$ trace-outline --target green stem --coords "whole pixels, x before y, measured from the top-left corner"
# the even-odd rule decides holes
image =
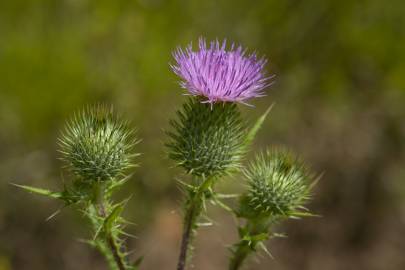
[[[246,260],[249,255],[256,251],[256,246],[264,239],[255,239],[256,236],[260,234],[267,234],[266,240],[269,234],[269,228],[271,220],[269,219],[258,219],[256,220],[248,220],[242,230],[243,234],[239,236],[242,238],[238,243],[234,245],[233,255],[230,259],[229,270],[236,270],[240,269]]]
[[[248,241],[240,241],[242,242],[238,243],[236,250],[235,250],[233,255],[230,260],[229,269],[230,270],[236,270],[240,269],[243,264],[245,260],[252,251],[251,246],[250,248],[247,242]]]
[[[197,227],[197,221],[201,214],[203,205],[204,196],[204,192],[208,190],[212,183],[212,178],[207,178],[209,179],[204,180],[202,184],[198,187],[197,191],[190,191],[184,218],[184,224],[179,257],[178,261],[177,270],[184,270],[186,266],[187,262],[187,255],[190,245],[192,241],[194,231]]]
[[[108,261],[111,261],[111,257],[113,258],[117,269],[122,270],[126,270],[124,259],[120,254],[119,247],[117,244],[117,241],[114,236],[111,232],[105,232],[105,242],[111,254],[107,257],[104,251],[103,253]],[[105,203],[104,184],[100,183],[95,184],[93,206],[98,210],[97,212],[99,216],[103,220],[107,219],[108,214],[106,210]],[[98,228],[95,229],[98,230]]]
[[[113,237],[111,234],[111,233],[106,236],[108,244],[109,247],[113,255],[115,261],[119,270],[126,270],[125,264],[122,257],[121,257],[119,253],[119,249],[114,238]]]

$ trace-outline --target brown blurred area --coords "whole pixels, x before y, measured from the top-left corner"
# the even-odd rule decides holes
[[[28,194],[11,186],[10,182],[57,189],[71,177],[61,167],[57,150],[57,138],[65,120],[74,112],[87,104],[102,103],[111,104],[135,125],[142,142],[138,146],[140,166],[120,196],[134,194],[125,215],[138,225],[127,229],[139,237],[128,241],[136,256],[145,255],[142,270],[175,269],[181,232],[181,193],[174,179],[181,173],[166,156],[163,144],[168,121],[184,100],[175,75],[170,71],[171,51],[203,36],[235,41],[269,58],[268,72],[276,75],[276,82],[267,92],[267,97],[253,101],[254,108],[242,107],[244,117],[252,122],[272,103],[276,104],[257,137],[254,151],[274,145],[285,145],[301,155],[316,172],[323,174],[309,208],[322,217],[285,222],[276,229],[289,235],[287,239],[273,239],[267,243],[274,260],[263,255],[250,261],[245,269],[360,270],[405,270],[405,2],[401,0],[382,1],[378,0],[343,1],[323,0],[204,1],[150,0],[127,1],[49,0],[0,1],[0,183],[0,270],[71,270],[106,269],[103,258],[79,240],[90,236],[86,220],[73,209],[65,209],[51,221],[44,220],[62,206],[56,202]],[[200,229],[195,245],[193,269],[213,270],[226,269],[228,253],[226,247],[237,239],[236,221],[218,207],[209,207],[208,212],[215,225]],[[243,189],[243,178],[236,176],[222,181],[219,189],[225,193]]]

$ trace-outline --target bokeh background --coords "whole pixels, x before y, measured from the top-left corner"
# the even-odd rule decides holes
[[[175,111],[185,99],[168,64],[172,60],[171,53],[178,45],[185,45],[201,36],[235,41],[268,57],[267,71],[276,75],[276,82],[267,92],[269,96],[253,101],[254,108],[242,107],[244,117],[253,122],[272,102],[277,103],[255,141],[255,150],[272,145],[286,145],[299,154],[318,172],[324,174],[316,189],[310,208],[323,217],[285,223],[277,229],[290,235],[287,239],[271,240],[268,245],[275,259],[260,256],[259,263],[253,260],[246,269],[347,269],[394,270],[405,269],[405,2],[401,0],[346,0],[230,1],[118,0],[2,0],[0,7],[0,270],[71,270],[106,269],[102,257],[77,240],[88,236],[88,227],[82,216],[71,209],[66,209],[53,220],[46,222],[46,218],[62,205],[24,192],[8,184],[12,182],[56,189],[71,177],[61,167],[57,151],[57,138],[65,120],[74,112],[87,104],[102,103],[111,104],[137,127],[142,143],[138,145],[140,166],[121,196],[135,193],[125,214],[138,225],[128,229],[139,237],[129,243],[137,255],[146,255],[142,269],[175,269],[181,230],[180,192],[174,179],[180,172],[166,156],[163,145],[165,139],[164,130]],[[235,222],[225,211],[210,207],[209,212],[216,226],[201,229],[196,245],[194,269],[214,270],[226,269],[228,252],[224,246],[233,243],[237,236]],[[237,176],[223,181],[220,188],[225,191],[240,190],[244,180]]]

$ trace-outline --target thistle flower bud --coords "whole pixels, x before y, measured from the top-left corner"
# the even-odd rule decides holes
[[[176,161],[178,165],[184,168],[187,172],[196,176],[203,176],[207,177],[223,175],[238,167],[243,153],[242,150],[246,134],[241,116],[236,104],[232,103],[214,103],[212,104],[202,103],[200,98],[190,98],[177,113],[178,119],[171,121],[172,131],[167,133],[171,139],[167,145],[169,149],[169,157]]]
[[[131,160],[135,155],[131,153],[131,149],[136,142],[133,137],[133,131],[128,128],[126,123],[115,116],[112,109],[104,106],[94,106],[86,109],[73,117],[67,125],[59,140],[62,154],[62,159],[66,162],[67,166],[72,172],[83,180],[90,181],[106,181],[111,180],[123,173],[125,169],[133,166]]]
[[[240,215],[245,218],[264,217],[268,216],[275,217],[289,217],[297,213],[302,208],[304,203],[309,199],[310,183],[312,176],[302,162],[288,152],[280,150],[272,150],[259,155],[254,160],[245,171],[245,175],[248,180],[249,192],[241,199],[241,204]]]

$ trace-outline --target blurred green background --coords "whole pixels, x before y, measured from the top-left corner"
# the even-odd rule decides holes
[[[57,138],[65,120],[75,111],[86,105],[101,102],[111,104],[137,127],[142,143],[138,146],[140,166],[122,195],[135,193],[126,214],[137,226],[128,229],[140,238],[129,241],[136,255],[146,255],[142,269],[175,269],[181,229],[180,206],[181,194],[174,179],[179,172],[167,158],[163,146],[168,120],[185,99],[167,63],[172,62],[171,52],[179,45],[183,46],[201,36],[235,41],[269,58],[268,72],[276,74],[276,82],[267,92],[269,96],[252,101],[256,108],[242,107],[245,118],[253,122],[272,102],[277,103],[257,138],[255,148],[283,144],[301,154],[316,172],[325,172],[316,189],[310,208],[323,217],[285,223],[277,230],[288,234],[290,238],[270,241],[269,247],[275,259],[262,256],[259,264],[253,260],[247,269],[375,269],[392,270],[405,269],[405,2],[401,0],[340,0],[187,1],[153,0],[124,1],[54,0],[2,0],[0,7],[0,270],[87,269],[106,269],[102,257],[77,240],[89,236],[86,221],[73,210],[67,209],[49,222],[44,219],[60,207],[58,203],[28,194],[9,185],[13,182],[57,189],[69,176],[61,167],[57,150]],[[195,269],[213,270],[226,269],[228,252],[224,246],[233,243],[237,236],[234,220],[220,209],[212,208],[209,212],[216,226],[200,230],[194,262]],[[224,181],[222,188],[228,191],[241,186],[242,180],[237,177]]]

